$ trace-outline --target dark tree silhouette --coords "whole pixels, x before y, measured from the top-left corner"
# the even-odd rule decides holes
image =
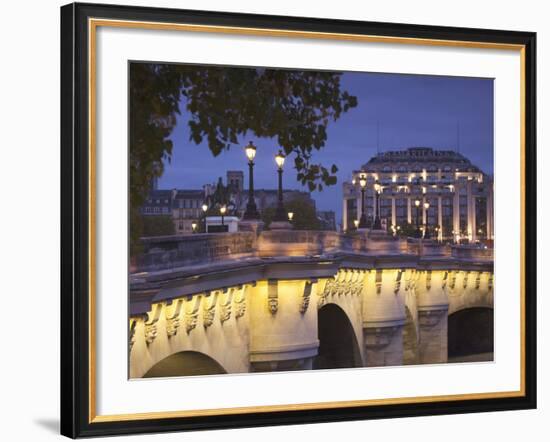
[[[327,126],[330,121],[336,121],[341,115],[357,105],[357,98],[340,88],[341,73],[263,68],[234,68],[172,64],[130,63],[130,197],[131,219],[139,224],[138,209],[142,204],[153,179],[162,175],[164,161],[170,161],[173,147],[170,137],[176,125],[176,118],[180,111],[180,105],[184,105],[190,115],[189,125],[191,141],[198,144],[206,140],[209,148],[214,156],[237,144],[240,137],[250,132],[259,137],[275,137],[286,155],[293,158],[298,180],[312,191],[336,184],[337,165],[326,166],[314,162],[314,151],[322,149],[327,139]],[[140,229],[137,224],[132,233],[133,240],[140,235]]]

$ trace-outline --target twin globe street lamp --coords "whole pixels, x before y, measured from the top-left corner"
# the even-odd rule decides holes
[[[253,171],[254,163],[257,148],[253,144],[251,140],[245,148],[245,152],[248,159],[249,171],[249,185],[248,200],[245,212],[243,215],[243,219],[248,220],[255,220],[261,218],[255,202],[254,193]],[[287,214],[284,207],[283,200],[282,178],[285,156],[280,149],[275,157],[275,161],[278,167],[278,201],[274,219],[274,221],[292,221],[294,214],[291,212]]]

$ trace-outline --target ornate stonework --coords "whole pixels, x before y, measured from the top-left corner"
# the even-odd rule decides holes
[[[481,281],[481,278],[482,272],[477,272],[477,274],[475,282],[475,289],[478,290],[479,290]]]
[[[240,287],[235,290],[241,295],[239,297],[238,295],[234,297],[234,306],[235,316],[237,319],[243,317],[246,311],[246,295],[245,293],[246,289],[245,285]]]
[[[137,323],[137,319],[132,319],[130,320],[129,339],[129,351],[131,352],[136,340],[135,334]]]
[[[156,304],[151,315],[149,320],[145,324],[145,340],[148,346],[154,341],[158,334],[157,323],[160,317],[161,312],[163,307],[162,304]]]
[[[469,272],[468,271],[464,271],[463,288],[464,290],[467,287],[468,283]]]
[[[310,298],[312,289],[312,282],[310,281],[306,281],[304,287],[304,291],[301,298],[300,306],[299,310],[302,315],[305,314],[308,308],[310,302]]]
[[[348,295],[351,296],[360,296],[363,290],[363,283],[365,272],[366,271],[354,269],[343,269],[336,274],[334,278],[327,279],[322,292],[320,292],[318,302],[318,308],[320,308],[326,304],[329,298],[336,296],[340,297]]]
[[[196,327],[198,320],[198,314],[202,298],[202,295],[196,295],[186,301],[185,319],[185,323],[186,333],[188,334]]]
[[[432,271],[433,270],[427,270],[426,273],[426,289],[429,291],[431,289]]]
[[[456,286],[457,273],[459,272],[455,271],[451,271],[451,274],[450,285],[449,285],[451,290],[454,290]]]
[[[231,315],[232,300],[235,289],[231,288],[226,291],[225,295],[225,299],[220,301],[220,321],[223,325],[223,323],[230,319]],[[223,298],[223,293],[222,296]]]
[[[404,270],[398,270],[397,272],[394,289],[394,294],[397,294],[399,291],[401,287],[402,275],[403,277]]]
[[[217,301],[219,293],[217,290],[213,293],[208,294],[204,299],[203,306],[203,326],[206,328],[210,327],[213,323],[215,315]]]
[[[268,280],[268,299],[267,297],[268,304],[268,308],[269,312],[273,315],[277,313],[278,309],[278,286],[276,280]]]
[[[175,304],[173,313],[170,317],[168,314],[168,307],[165,311],[166,315],[166,331],[169,338],[176,335],[180,324],[180,316],[183,305],[183,299],[179,299],[175,301]]]
[[[375,279],[376,293],[379,294],[381,293],[382,283],[382,272],[381,268],[376,270]]]

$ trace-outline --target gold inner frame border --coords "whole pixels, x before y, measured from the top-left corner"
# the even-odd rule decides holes
[[[89,18],[88,23],[88,45],[89,141],[88,145],[89,153],[89,229],[88,233],[89,249],[89,371],[89,408],[88,413],[89,423],[160,419],[270,412],[316,410],[324,409],[437,402],[521,397],[525,395],[525,222],[525,165],[526,131],[525,111],[526,105],[525,72],[525,45],[517,44],[417,38],[286,30],[276,29],[169,23]],[[95,283],[96,267],[96,192],[96,36],[98,27],[108,27],[243,35],[298,38],[381,43],[507,50],[520,52],[520,120],[520,207],[521,211],[520,244],[520,390],[513,391],[410,397],[276,405],[138,413],[100,415],[96,414],[96,315],[96,287]]]

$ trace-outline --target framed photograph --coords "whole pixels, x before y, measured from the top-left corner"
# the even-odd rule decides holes
[[[72,3],[61,8],[61,147],[62,151],[61,304],[61,433],[70,437],[258,426],[536,408],[536,116],[535,79],[536,37],[534,33]]]

